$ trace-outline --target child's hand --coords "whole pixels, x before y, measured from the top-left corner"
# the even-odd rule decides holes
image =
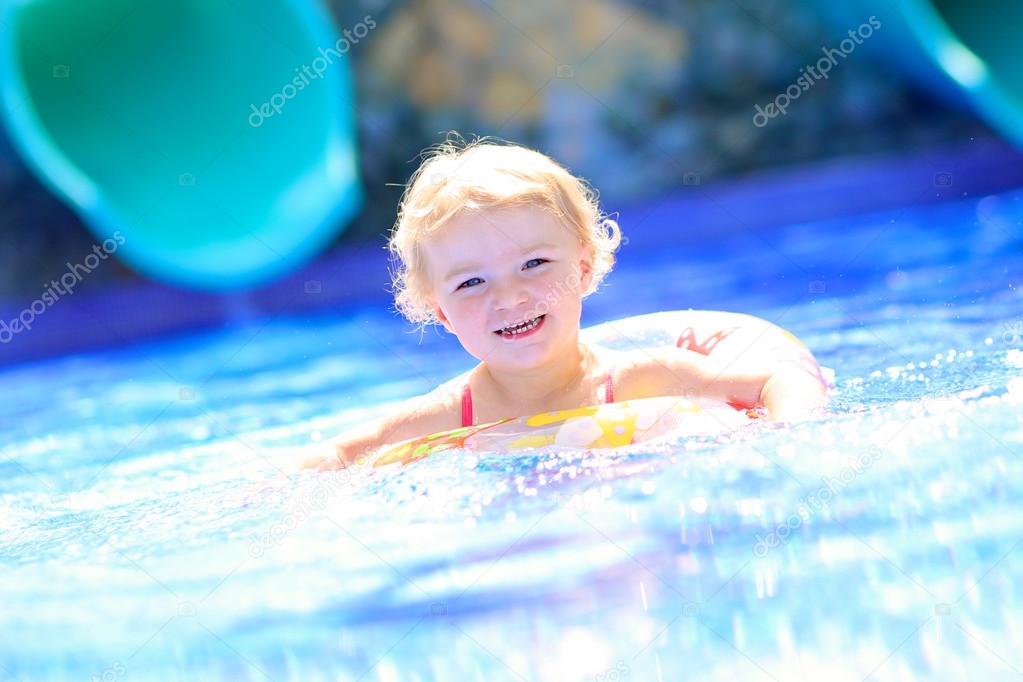
[[[334,442],[326,444],[321,449],[299,460],[297,470],[314,469],[321,472],[346,468],[351,466],[362,465],[370,461],[375,450],[375,444],[362,437],[353,437],[349,434],[338,438]]]
[[[318,471],[323,471],[341,468],[344,465],[342,460],[337,452],[336,448],[332,448],[327,452],[315,452],[300,460],[297,466],[297,470],[314,469]]]
[[[727,398],[743,403],[756,396],[756,403],[766,408],[768,422],[793,422],[810,418],[828,403],[828,380],[810,350],[791,333],[764,320],[747,315],[741,315],[719,344],[719,333],[709,336],[715,343],[705,352],[721,364],[722,368],[717,375],[737,393]],[[758,391],[750,392],[749,380],[757,385]]]
[[[777,370],[765,383],[761,391],[760,403],[768,409],[768,420],[775,422],[790,422],[799,421],[812,417],[815,411],[827,404],[828,400],[826,383],[820,375],[815,376],[808,369],[793,362],[782,362]]]

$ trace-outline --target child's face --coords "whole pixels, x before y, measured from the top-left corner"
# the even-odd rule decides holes
[[[472,356],[496,366],[517,367],[535,366],[551,359],[577,341],[580,322],[582,293],[588,287],[592,271],[590,251],[585,251],[573,231],[560,223],[554,215],[538,206],[465,212],[457,216],[423,245],[428,276],[432,291],[431,301],[438,318]],[[498,330],[542,316],[538,326],[527,334],[514,335]]]

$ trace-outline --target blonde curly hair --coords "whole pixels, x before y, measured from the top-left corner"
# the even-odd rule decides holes
[[[399,205],[398,216],[389,238],[388,248],[395,262],[391,275],[396,309],[410,321],[422,325],[439,323],[428,301],[429,287],[421,246],[425,238],[438,230],[462,211],[527,206],[538,206],[548,210],[577,235],[583,248],[592,247],[592,278],[583,298],[594,292],[615,264],[615,252],[621,244],[622,235],[618,223],[600,210],[597,191],[547,156],[539,152],[495,138],[480,138],[467,142],[457,135],[450,135],[443,143],[427,149],[421,155],[422,163],[410,179]]]

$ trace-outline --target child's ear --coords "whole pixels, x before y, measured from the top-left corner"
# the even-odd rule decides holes
[[[454,332],[449,320],[444,313],[433,297],[429,297],[427,300],[437,319],[444,327],[449,332],[453,334]]]
[[[589,288],[593,275],[593,270],[594,250],[592,246],[585,246],[582,250],[579,263],[580,269],[580,293],[585,293]]]

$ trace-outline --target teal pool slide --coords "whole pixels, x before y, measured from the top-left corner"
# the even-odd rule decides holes
[[[0,17],[0,82],[3,118],[15,147],[40,179],[79,214],[101,243],[115,245],[118,258],[147,277],[190,288],[220,290],[252,287],[296,268],[328,246],[360,207],[354,106],[348,53],[373,25],[359,24],[340,36],[323,6],[301,0],[140,2],[136,0],[4,0]]]

